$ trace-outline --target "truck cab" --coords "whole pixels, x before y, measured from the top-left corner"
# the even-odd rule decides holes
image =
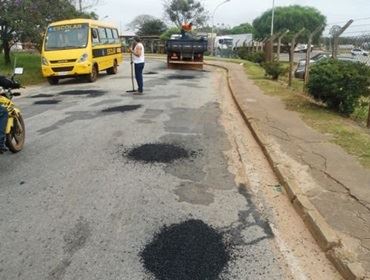
[[[215,39],[215,52],[216,56],[227,57],[228,57],[231,55],[233,48],[233,38],[228,36],[217,36]]]

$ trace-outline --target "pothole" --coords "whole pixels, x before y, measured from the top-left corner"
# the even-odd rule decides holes
[[[168,79],[173,80],[184,80],[195,79],[195,76],[187,75],[171,75],[167,77]]]
[[[59,93],[59,95],[69,96],[80,95],[85,95],[91,97],[96,97],[104,95],[106,92],[107,91],[99,90],[70,90],[68,91],[64,91]]]
[[[36,95],[30,96],[30,98],[48,98],[53,97],[56,95],[48,94],[40,94]]]
[[[39,100],[41,101],[37,101],[32,104],[36,105],[52,105],[57,104],[61,102],[60,100]]]
[[[130,111],[133,111],[138,109],[142,107],[142,105],[122,105],[124,106],[120,106],[112,107],[102,110],[103,113],[122,113]]]
[[[182,223],[163,227],[160,232],[156,234],[151,242],[147,244],[141,253],[141,257],[144,268],[155,276],[159,280],[171,279],[182,280],[216,280],[226,267],[230,259],[230,252],[227,245],[224,243],[222,234],[200,220],[189,220]]]
[[[146,163],[171,163],[177,160],[182,159],[188,158],[197,154],[193,151],[189,151],[179,146],[171,144],[159,143],[153,143],[151,144],[145,144],[134,148],[125,153],[129,159]]]

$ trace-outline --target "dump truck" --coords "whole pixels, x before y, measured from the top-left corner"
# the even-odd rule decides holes
[[[167,60],[168,68],[191,69],[203,69],[203,62],[204,54],[207,50],[208,46],[208,42],[207,38],[203,37],[196,37],[190,33],[191,29],[191,24],[187,24],[182,26],[181,35],[180,34],[172,36],[166,43]]]

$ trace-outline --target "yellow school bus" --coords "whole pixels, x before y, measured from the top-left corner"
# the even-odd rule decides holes
[[[55,22],[49,25],[44,38],[42,50],[42,75],[47,78],[48,82],[52,85],[58,84],[59,80],[64,78],[79,77],[84,77],[87,81],[92,82],[96,81],[99,72],[104,70],[109,74],[116,74],[118,65],[123,61],[122,48],[117,28],[112,25],[94,20],[86,19],[74,19]]]

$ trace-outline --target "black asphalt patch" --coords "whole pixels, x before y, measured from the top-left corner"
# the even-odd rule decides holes
[[[197,78],[195,76],[187,75],[171,75],[167,77],[170,80],[186,80],[193,79]]]
[[[77,95],[77,96],[81,95],[85,95],[89,97],[98,97],[103,95],[108,91],[98,90],[70,90],[68,91],[64,91],[59,93],[59,95],[69,96],[73,96]]]
[[[41,101],[37,101],[32,104],[36,105],[52,105],[57,104],[61,102],[60,100],[39,100]]]
[[[155,276],[159,280],[217,280],[219,276],[226,267],[230,259],[230,253],[226,244],[224,243],[222,234],[200,220],[189,220],[182,223],[164,227],[153,239],[144,249],[141,253],[141,257],[144,268]]]
[[[48,98],[53,97],[56,95],[48,94],[37,94],[39,95],[35,95],[28,97],[31,98]]]
[[[142,105],[122,105],[124,106],[120,106],[112,107],[102,110],[103,113],[122,113],[130,111],[133,111],[138,109],[142,107]]]
[[[134,148],[128,151],[126,154],[129,159],[146,163],[171,163],[177,160],[187,158],[191,156],[195,156],[197,152],[190,152],[179,146],[171,144],[157,143],[151,144],[145,144]]]

